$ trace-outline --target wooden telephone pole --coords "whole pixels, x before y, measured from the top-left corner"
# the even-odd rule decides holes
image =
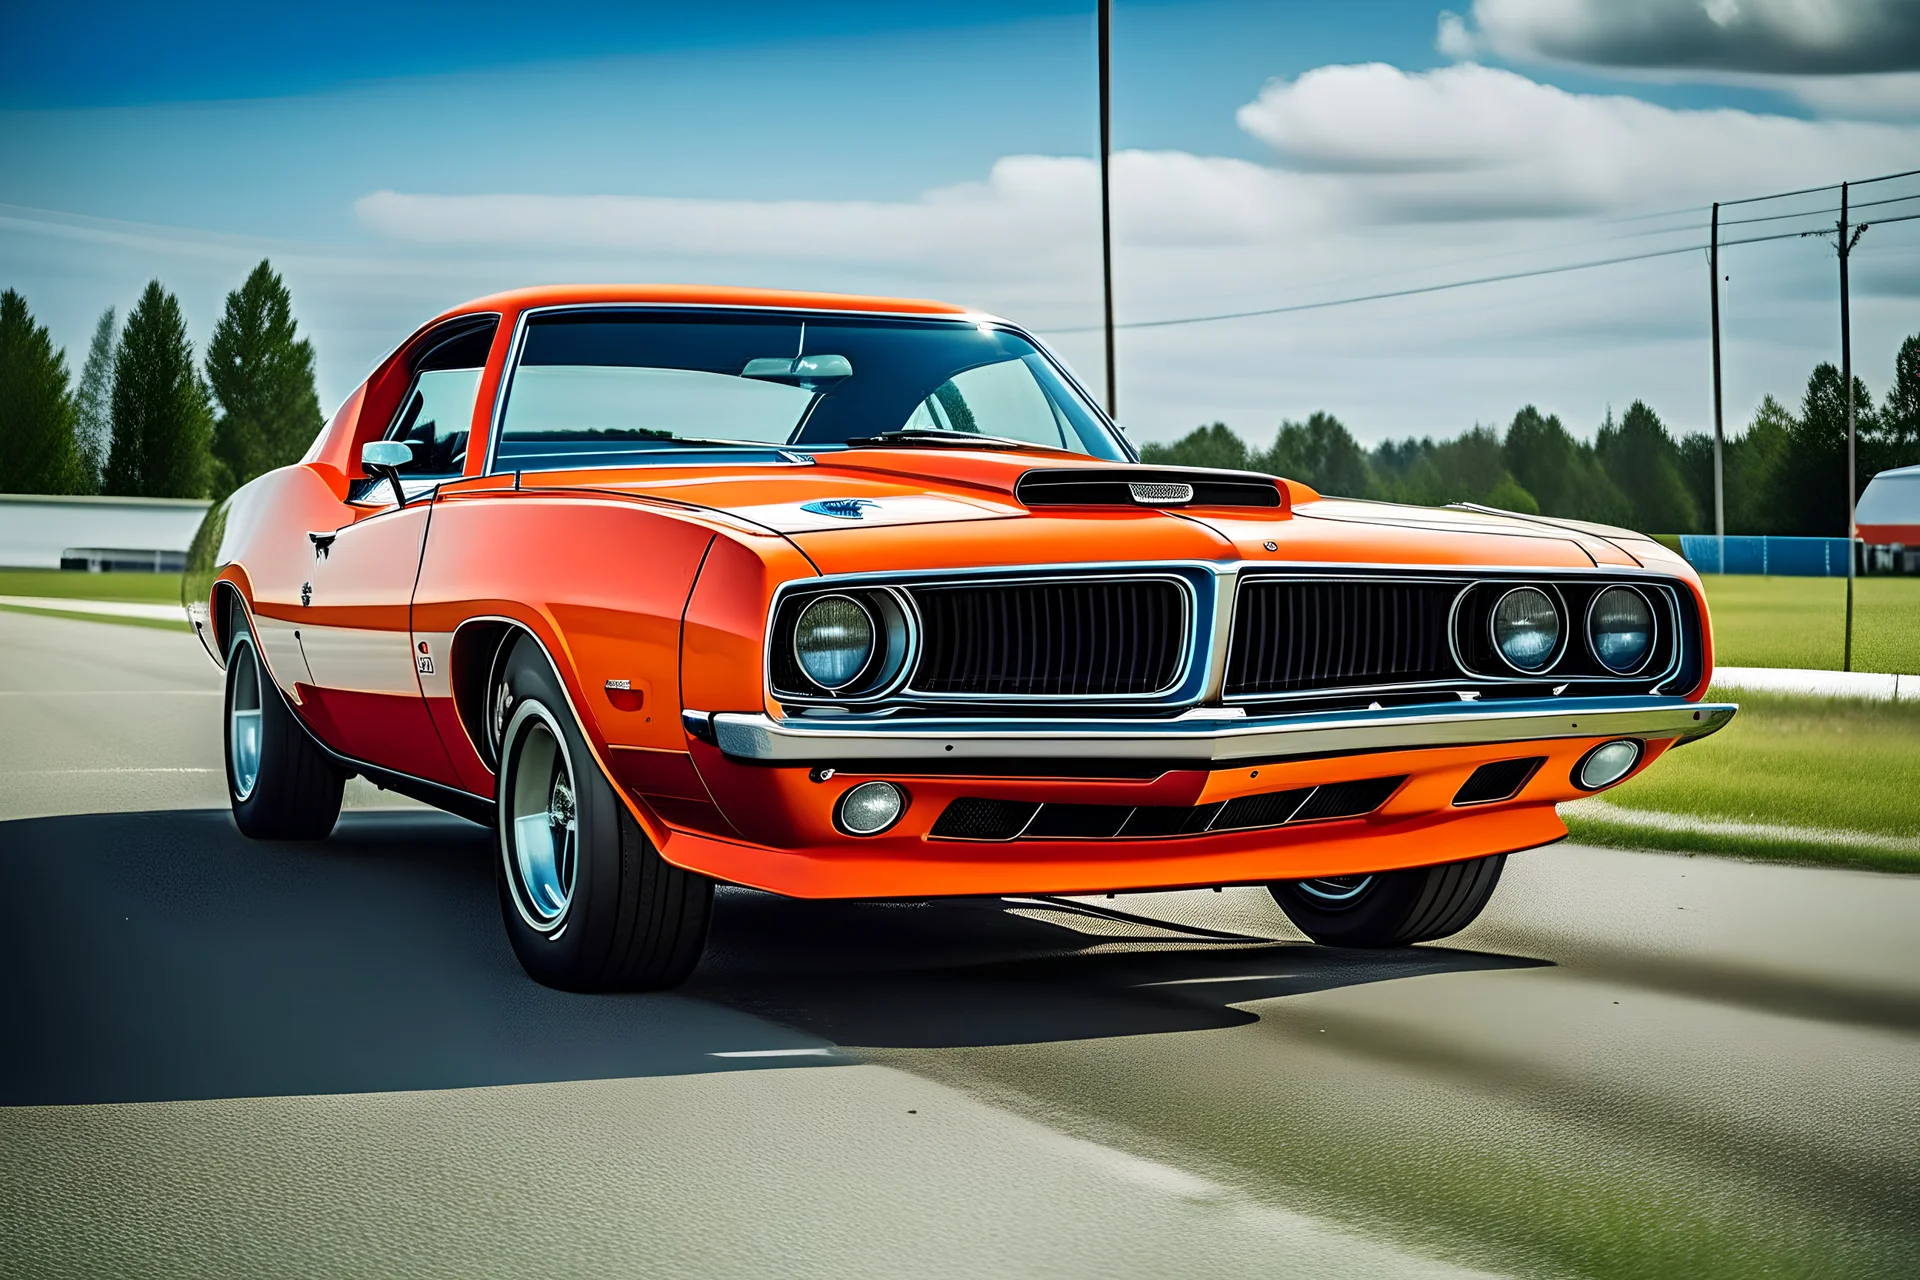
[[[1117,419],[1117,375],[1115,361],[1115,330],[1112,264],[1111,201],[1110,178],[1111,132],[1110,38],[1111,30],[1111,0],[1098,0],[1098,87],[1099,105],[1101,224],[1106,386],[1106,408],[1110,417]]]

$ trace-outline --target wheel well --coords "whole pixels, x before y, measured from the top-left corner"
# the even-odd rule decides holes
[[[215,585],[214,607],[209,612],[209,620],[219,652],[219,662],[224,666],[236,629],[244,624],[245,609],[239,590],[230,583],[223,581]]]
[[[530,633],[518,624],[498,619],[480,619],[463,624],[456,630],[449,658],[450,685],[457,713],[474,748],[488,768],[497,770],[487,719],[487,681],[496,661],[515,640]]]

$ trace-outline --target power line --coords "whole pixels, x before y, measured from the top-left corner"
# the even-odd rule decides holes
[[[1580,262],[1317,301],[1196,316],[1118,323],[1113,328],[1127,330],[1170,327],[1296,313],[1429,294],[1462,288],[1548,276],[1704,251],[1708,245],[1697,243],[1682,246]],[[1720,241],[1722,247],[1800,238],[1813,232],[1787,231]],[[1063,335],[1105,330],[1104,324],[1045,329],[1044,334]],[[1920,214],[1907,214],[1877,219],[1876,225],[1920,219]]]
[[[1832,183],[1819,186],[1790,191],[1720,202],[1722,207],[1759,202],[1840,189],[1842,183]],[[1851,182],[1850,186],[1862,186],[1920,174],[1920,169],[1914,169]]]

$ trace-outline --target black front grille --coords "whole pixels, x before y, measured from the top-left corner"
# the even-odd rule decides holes
[[[928,832],[932,838],[982,841],[1148,839],[1215,834],[1364,816],[1382,806],[1407,779],[1402,775],[1246,796],[1193,807],[1036,803],[961,796],[950,802]]]
[[[1459,673],[1451,655],[1448,633],[1450,609],[1461,585],[1437,582],[1280,580],[1253,578],[1243,581],[1238,593],[1225,691],[1228,696],[1253,696],[1342,687],[1411,683],[1457,677]]]
[[[922,627],[922,652],[909,686],[916,693],[1013,697],[1102,696],[1147,696],[1170,689],[1179,677],[1190,631],[1186,591],[1179,583],[1158,578],[912,588]]]

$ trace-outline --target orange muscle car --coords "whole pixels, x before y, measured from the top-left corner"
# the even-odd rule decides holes
[[[670,986],[698,962],[716,881],[806,898],[1019,895],[1258,883],[1316,941],[1347,946],[1402,945],[1459,931],[1483,908],[1507,854],[1563,837],[1555,803],[1605,789],[1729,720],[1736,708],[1700,702],[1711,672],[1710,627],[1696,575],[1657,542],[1616,530],[1470,508],[1435,510],[1322,498],[1304,484],[1257,474],[1147,466],[1062,363],[1019,327],[954,306],[911,300],[688,287],[570,287],[502,293],[450,311],[409,337],[347,400],[299,463],[261,476],[212,513],[190,612],[226,679],[226,757],[234,816],[249,837],[314,839],[330,832],[352,774],[492,827],[503,916],[518,957],[538,981],[577,990]]]

